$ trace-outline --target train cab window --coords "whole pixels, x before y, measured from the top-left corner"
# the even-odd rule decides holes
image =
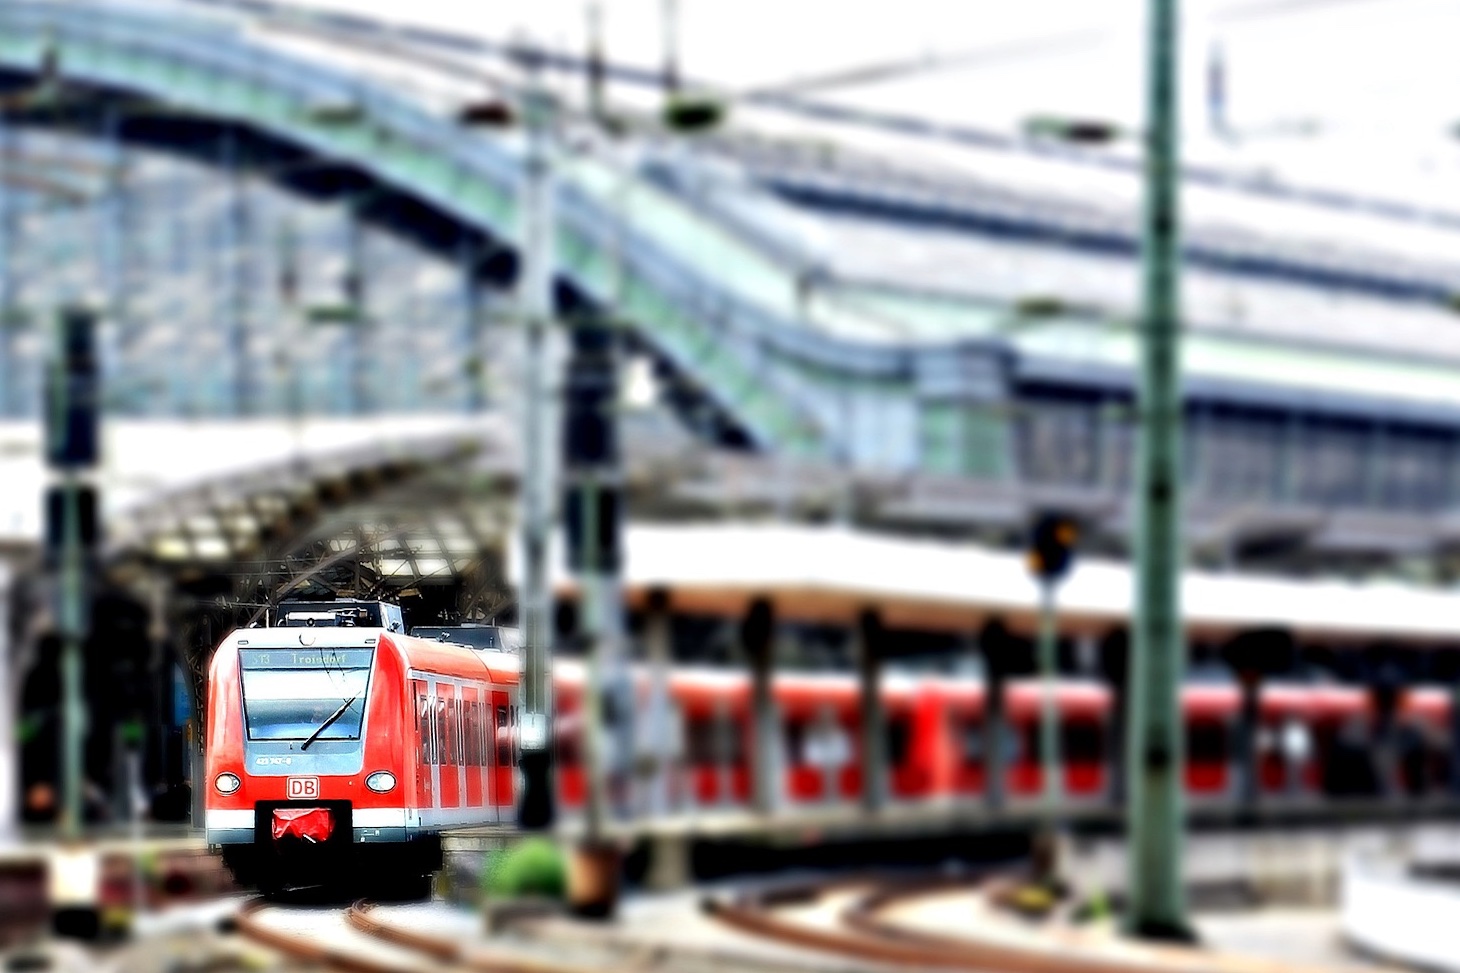
[[[374,648],[295,651],[290,649],[239,649],[244,714],[249,739],[257,741],[293,741],[297,740],[340,741],[360,740]]]

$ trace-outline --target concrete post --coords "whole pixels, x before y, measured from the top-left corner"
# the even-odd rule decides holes
[[[1001,810],[1004,804],[1007,772],[1004,743],[1006,733],[1005,678],[1008,665],[1005,654],[1008,650],[1005,630],[1000,622],[989,622],[978,635],[979,646],[983,655],[985,672],[985,693],[983,726],[985,743],[984,747],[985,795],[988,808],[992,811]]]
[[[15,843],[18,837],[20,753],[15,731],[19,696],[19,680],[10,646],[11,638],[10,612],[12,592],[10,565],[0,560],[0,847],[5,847]]]
[[[649,592],[646,606],[644,635],[650,685],[646,719],[649,745],[652,749],[649,775],[645,782],[647,793],[645,805],[648,816],[655,817],[669,813],[674,804],[673,730],[670,711],[669,673],[672,662],[672,630],[671,597],[668,589],[656,588]]]
[[[522,189],[519,251],[521,258],[517,300],[523,319],[526,346],[523,415],[523,472],[521,529],[523,558],[518,611],[524,640],[521,690],[519,826],[534,830],[550,828],[555,818],[551,768],[551,673],[552,609],[547,560],[548,536],[552,520],[554,487],[549,415],[555,388],[549,332],[554,311],[554,252],[553,180],[549,139],[549,97],[540,84],[540,57],[529,53],[521,58],[528,83],[525,113],[529,136]]]
[[[880,692],[881,658],[884,648],[884,636],[879,614],[874,610],[865,610],[858,618],[856,656],[859,677],[861,724],[860,750],[863,806],[867,811],[877,811],[885,805],[887,798],[886,722]]]
[[[771,602],[759,597],[749,607],[741,629],[741,643],[751,669],[750,719],[752,728],[750,761],[752,805],[757,812],[770,813],[775,809],[778,787],[778,779],[779,722],[772,690],[774,635],[774,613]]]
[[[1055,599],[1055,582],[1045,578],[1040,584],[1041,598],[1038,639],[1038,652],[1041,680],[1041,710],[1040,731],[1041,763],[1044,809],[1047,824],[1054,822],[1063,794],[1061,775],[1063,766],[1060,751],[1060,718],[1056,694],[1056,681],[1058,677],[1058,636]]]
[[[1460,798],[1460,671],[1460,653],[1453,652],[1447,653],[1446,668],[1450,671],[1448,680],[1450,687],[1450,724],[1449,728],[1450,742],[1448,786],[1449,794],[1455,798]]]
[[[1239,673],[1239,680],[1241,691],[1241,705],[1235,737],[1235,752],[1237,776],[1237,790],[1239,807],[1249,810],[1255,808],[1259,802],[1261,789],[1258,745],[1261,722],[1260,702],[1261,696],[1261,673],[1256,670],[1246,670]]]

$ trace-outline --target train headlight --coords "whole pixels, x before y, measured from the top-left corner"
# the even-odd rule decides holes
[[[392,773],[380,771],[371,774],[366,779],[365,784],[371,790],[378,793],[387,793],[396,786],[396,779]]]
[[[230,795],[237,791],[241,787],[241,782],[239,777],[231,773],[221,773],[215,779],[215,787],[221,794]]]

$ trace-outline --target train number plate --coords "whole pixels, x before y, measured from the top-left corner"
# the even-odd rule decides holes
[[[315,777],[288,777],[287,782],[287,797],[291,800],[317,800],[320,795],[319,779]]]

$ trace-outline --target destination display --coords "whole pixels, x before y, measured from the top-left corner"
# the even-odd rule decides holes
[[[302,668],[361,669],[370,667],[374,652],[374,648],[315,648],[311,649],[272,648],[268,649],[239,649],[240,666],[244,669],[283,669]]]

